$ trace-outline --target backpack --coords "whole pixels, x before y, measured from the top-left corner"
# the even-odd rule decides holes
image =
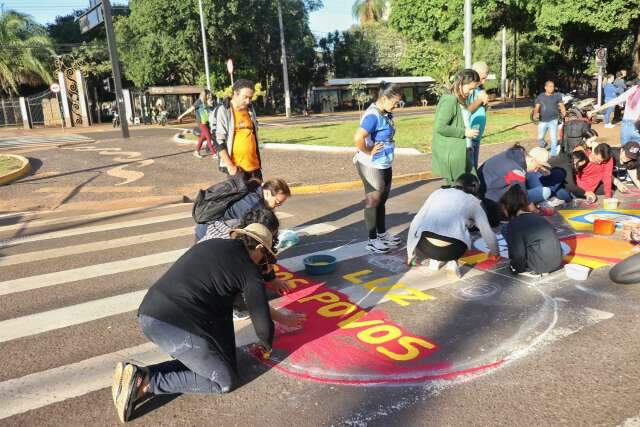
[[[200,189],[193,204],[192,215],[195,222],[199,224],[208,224],[222,217],[229,206],[246,195],[250,190],[241,173],[226,180],[215,184],[205,190]]]

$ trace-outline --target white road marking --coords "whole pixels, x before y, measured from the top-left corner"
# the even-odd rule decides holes
[[[41,250],[13,255],[8,255],[0,258],[0,267],[4,266],[15,265],[23,263],[40,261],[74,255],[125,247],[190,235],[194,235],[194,226],[182,228],[121,238],[95,242],[45,250]]]

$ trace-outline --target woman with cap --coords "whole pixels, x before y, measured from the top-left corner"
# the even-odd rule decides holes
[[[611,156],[614,160],[614,169],[613,182],[617,189],[623,193],[628,191],[628,187],[623,180],[628,176],[637,188],[640,188],[640,180],[638,177],[638,168],[640,165],[640,142],[632,141],[621,147],[612,147],[610,150]]]
[[[266,355],[270,351],[274,335],[274,328],[260,267],[274,261],[272,233],[262,224],[251,224],[243,229],[233,229],[230,240],[212,239],[193,246],[149,289],[138,310],[138,322],[145,335],[174,359],[144,368],[132,363],[118,363],[113,375],[112,394],[118,417],[122,423],[128,421],[136,404],[153,396],[163,394],[193,393],[214,394],[228,393],[236,387],[238,382],[235,335],[232,317],[233,296],[243,291],[259,343]]]

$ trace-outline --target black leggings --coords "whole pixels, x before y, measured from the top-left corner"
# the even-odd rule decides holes
[[[614,282],[620,284],[640,284],[640,254],[636,254],[626,259],[613,267],[610,271],[610,279]]]
[[[365,204],[364,215],[369,239],[376,239],[377,233],[381,234],[386,232],[385,215],[385,205],[391,188],[392,176],[392,168],[384,169],[378,169],[366,166],[357,161],[356,166],[359,175],[364,185],[365,195]]]
[[[449,261],[456,260],[462,257],[467,250],[467,245],[463,242],[457,239],[439,235],[434,233],[425,231],[423,232],[416,248],[416,253],[420,259],[433,259],[439,261]],[[451,243],[450,245],[444,246],[437,246],[427,240],[429,238],[440,240]]]

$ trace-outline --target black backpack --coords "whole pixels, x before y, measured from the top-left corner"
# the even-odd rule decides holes
[[[192,212],[192,216],[195,222],[199,224],[208,224],[222,217],[229,206],[246,195],[250,190],[242,174],[230,177],[226,180],[215,184],[205,190],[200,189],[194,202]]]

